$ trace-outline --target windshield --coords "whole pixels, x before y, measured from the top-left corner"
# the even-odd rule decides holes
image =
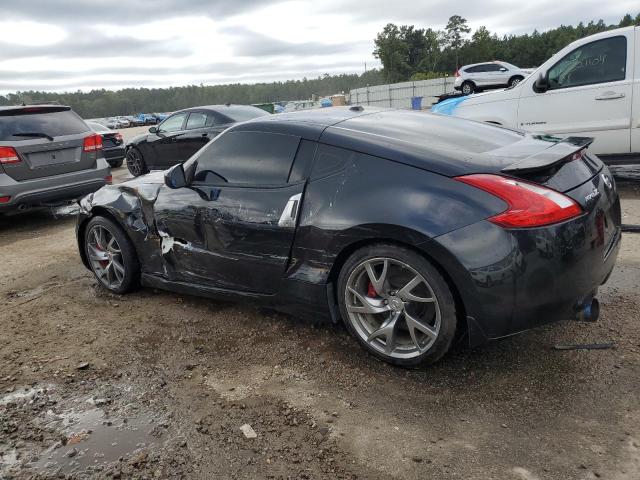
[[[0,141],[23,141],[32,140],[34,136],[21,136],[20,133],[36,133],[43,134],[49,137],[54,137],[79,134],[89,130],[83,120],[70,110],[49,112],[28,112],[16,110],[14,114],[0,116]]]

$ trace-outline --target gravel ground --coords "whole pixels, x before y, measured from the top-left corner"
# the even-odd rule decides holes
[[[609,283],[601,290],[602,314],[598,323],[562,322],[472,350],[458,344],[437,366],[406,370],[385,365],[363,352],[341,327],[304,321],[255,308],[146,289],[121,297],[106,293],[80,263],[74,239],[74,208],[31,213],[0,220],[0,295],[3,305],[0,317],[0,478],[257,478],[539,479],[640,479],[640,325],[638,321],[640,278],[640,234],[625,234],[618,263]],[[622,184],[624,223],[640,223],[640,189],[635,183]],[[614,342],[615,348],[605,350],[555,351],[554,344]],[[125,167],[113,171],[116,182],[128,176]]]

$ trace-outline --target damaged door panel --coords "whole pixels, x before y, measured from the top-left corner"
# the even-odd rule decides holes
[[[159,233],[162,237],[163,255],[167,274],[170,279],[186,282],[196,282],[219,288],[269,294],[275,292],[287,264],[295,230],[295,216],[285,224],[278,224],[283,212],[292,216],[291,208],[287,208],[290,199],[303,193],[304,183],[274,188],[262,188],[231,186],[213,186],[202,185],[178,190],[162,189],[155,204],[155,219]],[[210,194],[211,189],[217,190],[215,195]]]

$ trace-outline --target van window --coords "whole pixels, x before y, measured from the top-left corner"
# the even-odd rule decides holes
[[[550,89],[556,89],[595,84],[624,80],[626,75],[626,58],[627,42],[625,36],[617,36],[596,41],[580,46],[565,56],[549,70],[549,79]]]

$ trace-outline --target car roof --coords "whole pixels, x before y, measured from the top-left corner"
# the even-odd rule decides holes
[[[496,60],[492,61],[489,61],[472,64],[465,65],[461,67],[460,68],[460,69],[464,69],[470,67],[478,66],[479,65],[494,64],[507,63],[500,60]]]
[[[71,110],[71,107],[62,105],[40,104],[34,105],[24,105],[4,106],[0,106],[0,112],[8,113],[22,111],[27,112],[31,111],[36,112],[55,112]]]
[[[208,110],[217,112],[223,114],[228,113],[232,113],[235,111],[258,110],[263,110],[256,107],[249,105],[224,104],[222,105],[210,105],[191,107],[180,110],[172,113],[178,113],[203,110]]]
[[[522,140],[524,133],[455,117],[437,115],[420,111],[366,107],[333,107],[272,115],[247,121],[232,127],[230,131],[263,131],[296,135],[303,138],[428,169],[452,176],[467,171],[470,164],[486,164],[488,159],[485,153]]]

